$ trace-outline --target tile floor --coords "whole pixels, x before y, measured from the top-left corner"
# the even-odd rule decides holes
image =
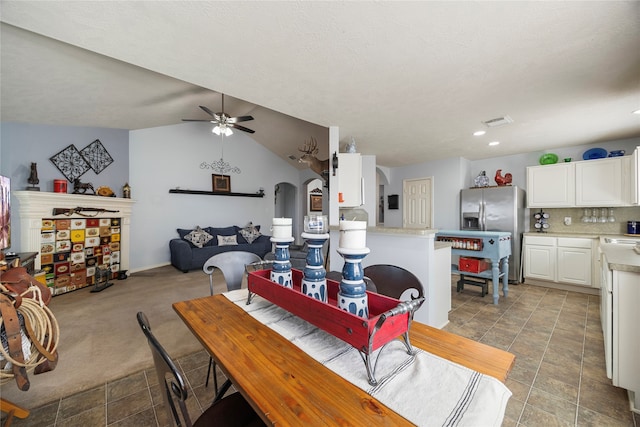
[[[513,393],[506,410],[503,426],[627,426],[640,427],[640,415],[630,412],[625,390],[611,386],[605,375],[602,335],[599,318],[599,297],[521,284],[511,286],[508,300],[501,298],[499,305],[493,306],[491,296],[479,297],[479,289],[468,285],[464,292],[458,293],[452,286],[452,308],[449,325],[445,329],[509,351],[516,355],[516,363],[506,383]],[[111,426],[147,426],[152,427],[169,425],[162,406],[155,374],[152,370],[146,370],[33,410],[26,420],[14,419],[13,426]],[[212,387],[204,388],[208,358],[204,351],[176,360],[184,372],[192,391],[190,409],[195,413],[212,400]]]

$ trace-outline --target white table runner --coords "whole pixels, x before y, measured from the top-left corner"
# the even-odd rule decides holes
[[[378,385],[372,387],[368,382],[365,365],[357,350],[350,345],[257,295],[253,296],[251,305],[246,305],[247,289],[242,289],[225,293],[227,298],[246,311],[253,317],[293,343],[310,356],[418,426],[501,426],[507,403],[512,393],[505,385],[498,380],[414,347],[416,355],[408,355],[404,344],[399,340],[394,340],[381,350],[374,352],[373,361],[382,350],[375,372]]]

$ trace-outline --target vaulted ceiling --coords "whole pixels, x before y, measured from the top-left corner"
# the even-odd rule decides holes
[[[1,121],[137,129],[182,123],[181,118],[206,118],[198,104],[220,111],[220,93],[225,93],[225,111],[233,115],[253,114],[255,120],[245,124],[257,132],[251,137],[284,158],[300,155],[297,149],[309,137],[327,141],[327,126],[339,126],[341,143],[355,138],[359,153],[375,154],[379,165],[394,167],[455,156],[476,159],[640,137],[640,116],[631,112],[640,109],[640,1],[543,2],[257,2],[193,1],[55,2],[3,1],[1,13]],[[514,122],[490,128],[482,122],[508,115]],[[485,136],[473,137],[476,130],[486,130]],[[328,157],[325,145],[318,157]],[[488,146],[495,139],[500,145]]]

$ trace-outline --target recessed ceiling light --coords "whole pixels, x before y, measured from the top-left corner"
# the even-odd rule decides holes
[[[491,146],[496,146],[500,144],[500,142],[498,141],[492,141],[491,143],[490,141],[488,145]]]
[[[481,131],[477,131],[472,134],[475,136],[481,136],[485,134],[486,132],[487,131],[479,130]]]
[[[640,114],[640,109],[633,111],[633,114]]]

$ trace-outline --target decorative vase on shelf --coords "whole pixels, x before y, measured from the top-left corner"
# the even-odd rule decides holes
[[[474,186],[477,187],[488,187],[490,182],[489,178],[486,175],[486,171],[482,171],[474,180]]]

